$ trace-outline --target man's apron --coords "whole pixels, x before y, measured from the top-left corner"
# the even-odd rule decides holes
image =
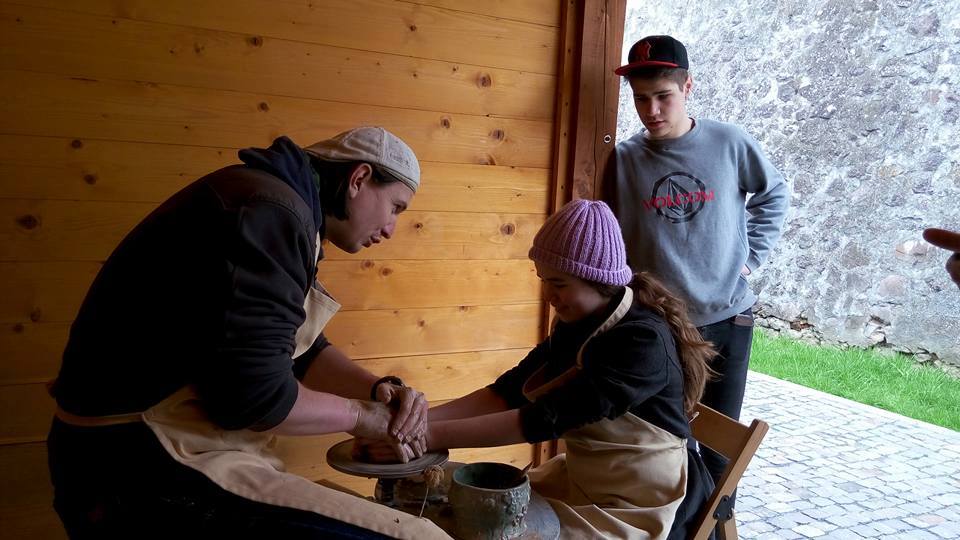
[[[529,473],[532,488],[549,500],[561,523],[561,538],[665,539],[669,534],[676,512],[686,493],[687,459],[686,441],[627,412],[614,420],[604,419],[564,433],[567,452],[551,459]],[[583,350],[590,339],[608,330],[624,317],[632,305],[633,291],[627,286],[623,299],[610,317],[588,337],[579,350],[575,366],[550,381],[544,381],[544,365],[525,382],[523,389],[526,398],[532,401],[577,376],[582,366]]]
[[[285,472],[283,461],[273,453],[277,440],[276,435],[248,430],[223,430],[210,421],[194,388],[188,385],[142,413],[101,417],[79,417],[58,409],[57,416],[65,423],[89,427],[143,421],[148,425],[171,457],[180,463],[202,473],[226,491],[252,501],[313,512],[334,519],[397,538],[416,540],[423,539],[447,539],[451,538],[431,521],[398,511],[365,499],[317,484],[300,476]],[[307,318],[296,334],[295,357],[307,351],[340,306],[315,280],[304,302]]]

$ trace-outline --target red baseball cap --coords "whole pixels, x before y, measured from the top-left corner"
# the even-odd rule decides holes
[[[664,35],[645,37],[635,43],[631,48],[628,54],[628,63],[616,69],[614,74],[626,76],[636,69],[661,67],[689,69],[687,54],[684,45],[673,37]]]

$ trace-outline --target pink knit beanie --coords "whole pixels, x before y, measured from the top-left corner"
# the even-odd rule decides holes
[[[549,217],[536,235],[528,256],[533,260],[588,281],[611,285],[627,285],[633,276],[626,262],[625,248],[619,224],[610,209],[604,202],[580,199],[570,202],[553,215]]]

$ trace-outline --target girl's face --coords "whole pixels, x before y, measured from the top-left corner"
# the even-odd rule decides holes
[[[542,282],[544,299],[550,303],[555,309],[559,318],[564,322],[569,323],[576,322],[601,311],[608,305],[610,298],[604,296],[587,282],[577,277],[562,272],[539,262],[535,262],[537,273]]]

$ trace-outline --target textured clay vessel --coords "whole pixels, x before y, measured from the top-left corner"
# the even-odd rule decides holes
[[[462,466],[454,472],[449,493],[449,501],[455,519],[457,536],[464,540],[497,540],[514,538],[524,533],[524,518],[528,509],[530,498],[530,485],[528,477],[519,469],[510,465],[499,463],[475,463]]]

